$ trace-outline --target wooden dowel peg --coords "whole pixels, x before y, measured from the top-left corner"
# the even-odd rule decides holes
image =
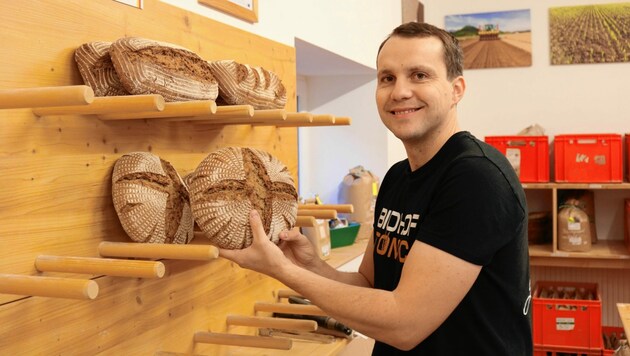
[[[163,111],[165,104],[164,98],[160,95],[131,95],[127,96],[121,96],[99,97],[94,98],[93,102],[88,105],[82,106],[66,106],[39,108],[33,109],[33,113],[38,116],[57,115],[88,115],[93,114],[98,115],[122,113],[158,111]]]
[[[327,314],[317,306],[313,305],[296,304],[280,303],[256,302],[254,305],[254,310],[257,312],[269,312],[289,314],[316,315],[314,316],[327,316]]]
[[[149,111],[133,113],[127,113],[103,115],[99,115],[99,119],[107,121],[110,120],[147,119],[160,118],[166,118],[175,121],[181,121],[183,116],[185,118],[206,115],[211,115],[216,113],[217,107],[215,102],[210,100],[200,100],[196,101],[172,102],[166,102],[163,111]]]
[[[281,109],[269,109],[267,110],[255,110],[252,118],[255,119],[252,121],[262,120],[267,121],[271,121],[282,122],[286,120],[287,114],[285,110]]]
[[[199,343],[203,343],[227,345],[247,347],[266,348],[284,350],[290,350],[292,346],[292,342],[290,339],[248,335],[244,335],[199,331],[194,334],[194,342]]]
[[[315,218],[311,216],[297,216],[295,226],[298,227],[314,227],[318,224],[317,223]]]
[[[36,269],[42,272],[62,272],[103,275],[124,277],[143,278],[160,278],[164,276],[165,272],[165,267],[163,263],[158,261],[127,260],[84,257],[56,256],[45,255],[38,255],[35,261],[35,265]]]
[[[253,316],[231,315],[227,315],[226,320],[227,325],[247,326],[265,328],[285,329],[292,330],[313,331],[317,330],[317,322],[313,320],[281,318],[271,317]]]
[[[94,99],[94,92],[89,86],[83,85],[75,86],[44,87],[32,88],[8,89],[0,90],[0,109],[23,108],[58,106],[89,105]]]
[[[351,125],[351,118],[349,117],[337,117],[336,116],[334,125],[337,126],[347,125]]]
[[[296,123],[308,123],[312,122],[313,118],[313,114],[306,112],[301,112],[297,113],[288,113],[287,116],[286,120],[289,124],[289,122]]]
[[[293,290],[289,289],[281,289],[276,291],[276,299],[289,298],[287,297],[293,296],[302,297],[301,294],[300,294]]]
[[[337,211],[335,210],[313,209],[314,210],[308,209],[298,209],[297,214],[297,216],[311,216],[315,218],[316,219],[337,219]]]
[[[336,119],[334,115],[326,114],[322,114],[324,115],[314,115],[312,121],[312,123],[316,124],[331,125],[335,123]]]
[[[36,296],[60,298],[81,299],[94,299],[98,296],[99,289],[98,285],[94,280],[34,276],[29,276],[10,274],[0,274],[0,294],[12,294],[28,296]]]
[[[108,242],[104,241],[99,244],[98,251],[101,256],[116,257],[130,257],[141,258],[164,259],[197,260],[206,261],[218,258],[218,250],[215,246],[209,245],[200,245],[190,244],[186,245],[164,244],[142,243]]]
[[[330,209],[335,210],[339,213],[353,213],[354,209],[352,204],[298,204],[298,210],[300,209],[317,210],[315,209],[328,210]]]

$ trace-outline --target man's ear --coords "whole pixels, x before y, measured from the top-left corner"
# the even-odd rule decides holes
[[[464,77],[462,76],[458,76],[452,81],[453,93],[453,104],[455,105],[463,98],[465,91],[466,87],[466,83]]]

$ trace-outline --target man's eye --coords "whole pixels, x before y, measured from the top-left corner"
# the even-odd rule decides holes
[[[391,76],[383,76],[380,81],[384,83],[390,82],[393,81],[393,77]]]
[[[415,72],[414,77],[417,79],[421,80],[426,78],[426,75],[423,73],[416,73]]]

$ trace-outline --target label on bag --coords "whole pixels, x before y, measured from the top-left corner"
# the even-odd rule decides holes
[[[563,317],[561,318],[556,318],[556,330],[574,330],[575,326],[575,318],[569,318]]]

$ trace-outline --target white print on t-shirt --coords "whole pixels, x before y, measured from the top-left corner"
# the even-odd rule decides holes
[[[409,236],[411,229],[417,226],[417,222],[419,218],[419,214],[409,214],[403,215],[398,212],[384,208],[382,208],[377,221],[377,227],[385,230],[389,232],[396,232],[397,235],[402,236]]]
[[[529,311],[531,300],[531,280],[530,278],[529,285],[529,294],[525,301],[523,309],[523,315],[527,315]]]

